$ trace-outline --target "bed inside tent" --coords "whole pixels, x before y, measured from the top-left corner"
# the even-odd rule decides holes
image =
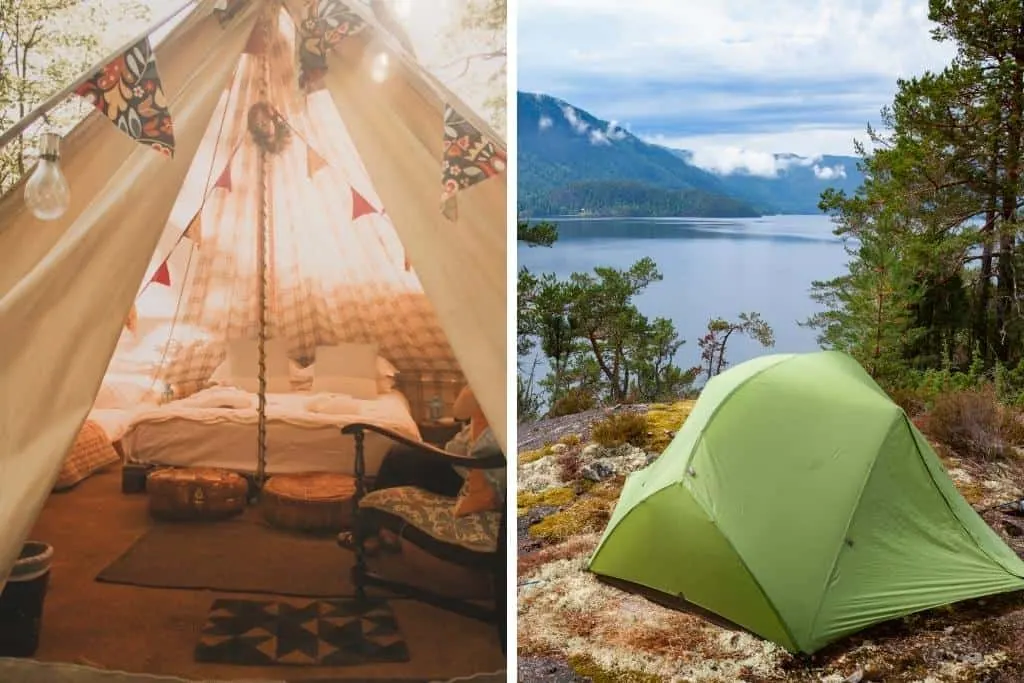
[[[140,88],[158,89],[166,104],[164,127],[150,120],[141,131],[112,124],[111,89],[99,95],[106,101],[64,138],[62,165],[72,191],[69,210],[55,221],[40,221],[24,208],[19,186],[0,200],[0,249],[11,266],[0,275],[0,322],[20,332],[18,349],[0,349],[5,405],[0,417],[8,447],[0,455],[0,518],[7,530],[0,538],[0,580],[32,532],[59,546],[76,495],[94,504],[100,486],[120,494],[130,472],[213,469],[244,475],[257,490],[269,477],[307,473],[354,474],[354,441],[340,429],[353,422],[376,424],[414,440],[442,444],[460,428],[451,411],[459,389],[470,384],[504,449],[505,381],[505,151],[499,137],[462,102],[426,73],[372,12],[354,3],[259,0],[226,3],[201,0],[157,48]],[[394,442],[368,431],[364,444],[369,480]],[[139,496],[131,502],[136,534],[152,524],[138,525]],[[484,647],[483,659],[501,663],[497,648]],[[131,48],[112,63],[131,69]],[[101,72],[89,83],[103,88]],[[123,84],[109,65],[103,72]]]

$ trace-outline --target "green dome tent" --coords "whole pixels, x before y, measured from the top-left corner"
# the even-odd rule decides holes
[[[843,636],[888,619],[961,600],[1024,588],[1024,565],[959,494],[931,447],[905,415],[852,358],[834,351],[806,354],[766,356],[738,365],[710,381],[680,432],[658,460],[630,476],[589,566],[591,572],[683,598],[788,649],[810,653]]]

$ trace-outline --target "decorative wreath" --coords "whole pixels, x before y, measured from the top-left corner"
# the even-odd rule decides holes
[[[259,102],[252,105],[248,112],[248,129],[256,145],[268,153],[277,154],[283,151],[288,145],[291,139],[291,130],[284,118],[269,104],[265,102]]]

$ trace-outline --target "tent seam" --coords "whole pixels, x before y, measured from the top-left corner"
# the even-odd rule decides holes
[[[927,473],[929,481],[941,498],[944,504],[956,521],[961,530],[982,553],[1009,575],[1024,580],[1024,575],[1013,572],[999,559],[991,555],[988,551],[970,531],[963,522],[950,503],[947,497],[937,485],[934,474],[925,461],[924,455],[921,451],[917,438],[913,438],[914,447],[920,461]],[[913,435],[913,425],[904,412],[902,424],[906,425]]]
[[[763,586],[742,555],[727,534],[717,523],[714,517],[704,506],[698,498],[687,491],[701,510],[705,512],[709,521],[715,528],[739,561],[744,570],[753,582],[758,591],[771,611],[778,621],[783,631],[795,648],[800,649],[800,645],[783,617]],[[684,482],[677,482],[677,485],[685,487]]]
[[[787,357],[782,358],[777,362],[763,368],[745,378],[740,382],[719,401],[718,404],[708,416],[705,422],[705,427],[709,427],[715,418],[721,410],[734,395],[743,387],[759,376],[796,358],[799,354],[786,354]],[[696,446],[704,441],[705,430],[702,428],[700,438],[694,445],[687,457],[683,471],[683,476],[685,477],[686,470],[691,466],[693,457],[696,450]],[[704,386],[706,389],[707,383]]]
[[[842,541],[837,548],[823,587],[819,595],[818,603],[811,624],[810,634],[811,639],[816,632],[818,623],[830,582],[838,564],[844,546],[853,522],[860,507],[861,501],[868,484],[872,477],[878,461],[878,453],[895,431],[898,426],[904,424],[905,415],[900,408],[900,418],[893,421],[875,452],[876,454],[862,482],[848,519],[843,529]]]

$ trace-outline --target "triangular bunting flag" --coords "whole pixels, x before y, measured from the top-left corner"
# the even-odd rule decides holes
[[[317,172],[328,165],[325,159],[310,146],[307,143],[307,174],[308,178],[312,178]]]
[[[197,246],[201,246],[202,242],[202,224],[201,220],[202,210],[200,209],[191,221],[183,234],[183,236],[191,241]]]
[[[224,189],[230,192],[232,189],[231,166],[231,160],[230,158],[224,170],[214,185],[214,189]]]
[[[133,334],[135,334],[137,327],[137,309],[135,304],[133,302],[125,322],[125,327]]]
[[[442,172],[442,209],[447,216],[455,210],[447,201],[461,191],[506,171],[507,155],[503,148],[488,138],[470,122],[450,105],[446,104],[444,116],[444,134]]]
[[[304,88],[317,87],[327,67],[327,53],[344,38],[358,33],[367,27],[365,21],[344,2],[340,0],[307,0],[305,20],[299,23],[297,40],[300,66],[299,85]]]
[[[76,94],[90,100],[95,108],[105,115],[117,128],[139,142],[147,145],[169,157],[173,157],[175,144],[172,120],[166,102],[150,41],[147,36],[129,48],[76,89]]]
[[[171,286],[171,280],[168,266],[165,260],[156,271],[150,281],[152,283],[160,284],[169,287]]]
[[[268,34],[268,26],[263,22],[257,22],[250,34],[246,45],[243,50],[243,54],[252,55],[263,55],[266,49],[266,38]]]
[[[368,214],[377,213],[377,209],[371,205],[367,199],[365,199],[353,186],[352,190],[353,212],[352,218],[354,220]]]

